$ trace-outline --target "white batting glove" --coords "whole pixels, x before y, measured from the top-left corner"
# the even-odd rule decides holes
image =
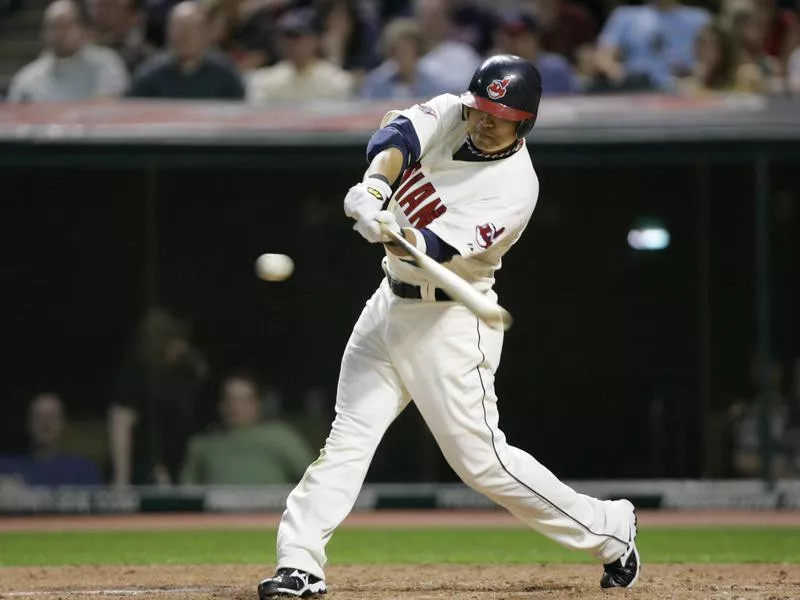
[[[365,181],[357,184],[350,188],[344,200],[344,211],[347,216],[357,221],[373,216],[382,209],[385,202],[391,196],[392,192],[391,188],[388,183],[380,179],[373,177],[367,177]]]
[[[360,233],[369,243],[388,243],[393,241],[391,237],[384,232],[384,226],[401,236],[401,228],[397,222],[395,217],[390,211],[379,211],[372,216],[358,220],[353,228]]]

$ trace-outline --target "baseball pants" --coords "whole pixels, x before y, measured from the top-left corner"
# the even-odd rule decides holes
[[[527,453],[508,444],[498,425],[497,398],[494,391],[494,375],[501,356],[503,333],[488,328],[463,306],[449,302],[442,303],[402,299],[392,293],[385,279],[366,305],[352,332],[343,356],[337,392],[336,415],[324,449],[289,496],[277,534],[278,567],[297,568],[322,578],[327,560],[325,548],[334,531],[352,510],[375,452],[388,427],[413,398],[450,466],[467,485],[499,504],[536,531],[571,549],[589,551],[601,563],[611,563],[625,552],[629,538],[630,509],[619,501],[604,501],[577,493]]]

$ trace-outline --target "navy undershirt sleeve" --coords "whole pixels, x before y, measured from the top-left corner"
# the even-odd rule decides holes
[[[398,148],[403,155],[403,172],[411,164],[417,163],[421,152],[420,141],[411,121],[405,117],[399,116],[385,126],[376,131],[371,138],[367,146],[367,159],[370,163],[375,156],[385,149],[393,147]]]
[[[426,254],[437,262],[442,263],[450,260],[457,254],[457,250],[442,240],[426,227],[419,230],[422,234],[426,243]]]

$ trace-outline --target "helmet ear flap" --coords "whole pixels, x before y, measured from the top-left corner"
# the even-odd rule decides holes
[[[517,127],[516,135],[517,139],[526,137],[531,131],[535,123],[535,119],[525,119],[527,120],[520,121]]]

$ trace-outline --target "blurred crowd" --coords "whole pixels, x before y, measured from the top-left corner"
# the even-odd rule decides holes
[[[788,368],[778,361],[772,361],[766,368],[760,369],[755,358],[751,366],[751,393],[735,400],[728,410],[728,418],[731,425],[732,443],[731,465],[733,474],[744,477],[759,477],[763,472],[763,460],[765,451],[771,455],[773,475],[778,478],[800,477],[800,356]],[[759,397],[756,391],[759,387],[763,388],[763,397]]]
[[[0,490],[5,486],[127,485],[274,485],[296,483],[317,454],[308,438],[315,438],[269,410],[262,385],[254,374],[246,370],[237,370],[223,374],[217,387],[217,414],[211,426],[204,425],[199,417],[202,393],[209,384],[209,368],[201,354],[191,343],[187,323],[164,310],[156,307],[143,317],[126,359],[109,394],[106,426],[71,436],[64,400],[55,392],[38,393],[29,403],[28,416],[29,451],[21,454],[0,456]],[[82,437],[78,446],[105,438],[100,452],[82,452],[68,448],[70,437]]]
[[[512,53],[533,61],[541,72],[545,94],[559,94],[650,91],[689,94],[724,92],[766,93],[800,89],[800,30],[795,0],[722,0],[712,5],[686,4],[679,0],[657,0],[635,5],[576,0],[393,0],[389,1],[329,0],[55,0],[45,9],[42,26],[43,54],[15,74],[7,92],[7,102],[80,101],[109,97],[243,100],[256,104],[354,98],[381,99],[418,98],[463,91],[481,58],[497,53]]]
[[[329,418],[317,399],[307,404],[294,422],[283,416],[255,373],[241,368],[211,376],[212,369],[191,342],[189,324],[160,308],[153,308],[142,318],[112,387],[107,392],[107,412],[102,422],[92,419],[90,429],[68,420],[66,402],[55,392],[36,393],[29,402],[27,414],[28,452],[0,455],[0,491],[24,486],[111,485],[118,487],[133,485],[286,485],[298,482],[322,445]],[[723,411],[721,431],[710,442],[721,456],[709,477],[762,477],[764,452],[769,451],[775,478],[800,478],[800,356],[789,365],[774,361],[763,371],[752,359],[749,390],[736,399]],[[203,394],[210,389],[214,395],[215,415],[209,420],[203,413]]]

